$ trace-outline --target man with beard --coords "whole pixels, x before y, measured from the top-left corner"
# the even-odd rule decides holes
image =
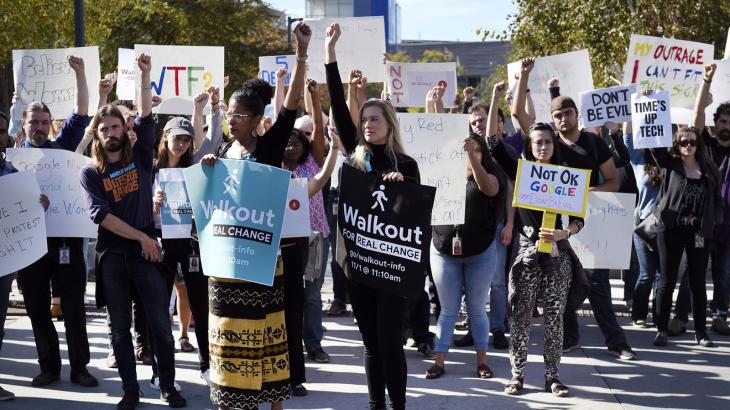
[[[619,180],[611,151],[608,146],[599,136],[578,127],[578,111],[575,102],[568,96],[560,96],[552,100],[550,110],[559,137],[561,164],[570,167],[591,170],[590,191],[616,192],[619,188]],[[623,330],[618,323],[612,305],[611,291],[608,269],[585,269],[590,278],[591,288],[588,298],[596,320],[603,334],[609,354],[624,360],[635,360],[637,356],[627,343]],[[530,72],[534,66],[535,58],[527,58],[521,61],[520,85],[517,89],[512,108],[523,130],[528,130],[535,120],[525,112],[525,93],[521,91],[526,89]],[[563,319],[564,325],[563,350],[567,353],[579,347],[579,332],[576,312],[566,309]]]
[[[174,389],[174,345],[168,313],[169,295],[165,276],[157,269],[156,263],[161,261],[160,247],[156,241],[152,210],[153,152],[155,144],[154,119],[151,114],[152,102],[150,82],[150,57],[141,53],[137,59],[141,81],[139,115],[135,120],[136,142],[133,147],[124,126],[125,118],[117,107],[110,105],[102,106],[95,116],[90,127],[93,131],[92,152],[93,163],[81,171],[81,184],[85,191],[91,219],[99,225],[97,245],[97,287],[103,290],[97,293],[97,303],[106,304],[111,323],[113,348],[124,393],[122,400],[118,404],[118,409],[134,409],[139,403],[139,385],[137,379],[134,354],[130,331],[130,317],[129,306],[131,286],[136,289],[145,308],[158,363],[161,398],[171,407],[185,407],[187,401]]]
[[[722,178],[721,193],[725,204],[722,224],[716,228],[711,255],[712,262],[713,294],[711,305],[713,317],[711,329],[721,335],[730,335],[730,328],[726,322],[728,310],[728,293],[730,289],[730,238],[730,102],[724,102],[718,106],[713,116],[714,124],[714,137],[705,126],[705,109],[713,102],[709,91],[716,69],[716,64],[705,65],[703,78],[695,104],[692,125],[703,131],[702,137],[711,157],[719,169]]]
[[[85,387],[97,386],[99,381],[86,370],[90,357],[84,302],[86,280],[83,250],[83,238],[55,238],[47,238],[48,253],[34,263],[18,272],[18,283],[22,287],[25,306],[32,325],[41,373],[32,379],[32,386],[41,387],[60,380],[61,362],[58,336],[52,320],[49,304],[51,299],[50,280],[55,275],[63,279],[56,281],[63,313],[69,360],[71,366],[70,381]],[[87,114],[89,99],[83,59],[75,56],[69,56],[67,60],[76,77],[77,92],[75,109],[53,142],[48,138],[52,120],[49,108],[41,102],[32,102],[23,110],[21,135],[23,148],[42,148],[75,150],[81,139],[90,119]]]

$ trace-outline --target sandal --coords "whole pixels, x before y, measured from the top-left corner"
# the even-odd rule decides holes
[[[433,366],[426,371],[426,379],[435,379],[439,378],[445,373],[445,369],[442,367],[435,364]]]
[[[569,392],[568,387],[563,384],[556,378],[552,379],[546,381],[545,386],[545,391],[550,392],[557,397],[564,397],[568,396]]]
[[[511,395],[516,395],[520,393],[523,389],[523,378],[519,377],[513,376],[508,383],[504,386],[504,393]]]
[[[183,352],[193,352],[196,348],[189,342],[189,338],[187,337],[181,337],[180,339],[179,337],[180,350]]]
[[[485,379],[491,378],[493,375],[493,373],[490,367],[486,364],[482,364],[477,367],[477,373],[480,378]]]

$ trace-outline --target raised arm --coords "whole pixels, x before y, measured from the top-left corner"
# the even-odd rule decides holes
[[[323,167],[308,183],[308,194],[310,198],[322,189],[331,176],[336,165],[339,152],[339,140],[335,134],[330,134],[333,135],[329,150]]]
[[[428,90],[426,95],[425,110],[426,113],[433,113],[437,112],[436,109],[437,87],[433,87],[432,89]]]
[[[521,69],[517,87],[511,109],[521,128],[526,132],[535,121],[533,117],[529,115],[525,108],[525,103],[527,95],[527,86],[530,72],[534,67],[535,59],[531,57],[521,60]]]
[[[306,71],[306,62],[308,45],[312,35],[310,28],[305,24],[300,22],[294,27],[293,32],[296,38],[296,63],[288,91],[284,103],[284,107],[289,110],[296,110],[299,104],[299,99],[303,94]]]
[[[476,92],[476,88],[470,86],[468,87],[467,87],[463,90],[464,102],[462,109],[462,113],[464,114],[468,114],[469,108],[472,106],[473,102],[473,98]]]
[[[192,124],[194,129],[193,152],[197,152],[202,145],[205,138],[204,123],[204,116],[203,111],[210,97],[210,93],[202,92],[195,96],[194,101],[194,110],[192,118]]]
[[[704,66],[704,71],[703,80],[700,86],[695,102],[691,125],[701,130],[705,129],[705,109],[711,104],[712,100],[710,93],[710,88],[716,69],[717,65],[713,63]]]
[[[357,128],[352,119],[346,104],[344,93],[338,67],[336,61],[335,47],[340,34],[340,24],[334,23],[327,28],[326,35],[326,50],[325,55],[327,82],[331,103],[332,117],[340,135],[342,144],[348,154],[353,152],[357,145]]]
[[[324,133],[323,113],[321,107],[319,96],[317,92],[317,82],[312,79],[307,80],[306,94],[309,94],[312,98],[312,113],[313,129],[311,145],[311,153],[315,161],[319,166],[323,166],[325,158],[326,145]]]
[[[468,138],[464,140],[464,149],[467,153],[468,159],[472,169],[474,178],[480,191],[490,197],[496,196],[499,192],[500,187],[498,178],[494,175],[487,172],[487,171],[482,165],[476,154],[477,144],[473,139]],[[487,153],[482,153],[482,155],[487,155]]]
[[[500,81],[494,85],[488,114],[487,119],[486,137],[497,135],[498,129],[498,109],[499,101],[504,94],[506,89],[505,81]]]
[[[139,93],[138,102],[139,113],[140,117],[145,118],[151,114],[152,104],[152,98],[150,78],[151,61],[151,57],[143,53],[137,57],[137,63],[140,70],[140,84],[141,84]]]
[[[443,113],[445,112],[444,108],[443,99],[446,90],[446,86],[444,86],[440,85],[436,87],[436,99],[434,103],[434,112],[439,113]]]
[[[347,104],[352,120],[356,127],[358,127],[360,122],[359,114],[361,103],[364,101],[360,101],[358,97],[358,85],[362,77],[362,72],[356,69],[352,69],[349,74],[348,83]]]
[[[86,79],[84,62],[83,58],[71,55],[67,57],[68,63],[75,73],[77,89],[76,100],[75,113],[81,116],[87,116],[89,107],[89,94],[88,85]]]
[[[105,76],[99,83],[99,99],[98,108],[100,108],[108,103],[108,97],[117,79],[116,72],[112,72],[105,75]]]
[[[277,118],[280,110],[284,103],[285,99],[285,83],[288,71],[283,67],[276,70],[276,80],[274,96],[273,114],[274,118]],[[307,101],[305,98],[305,110],[307,106]]]

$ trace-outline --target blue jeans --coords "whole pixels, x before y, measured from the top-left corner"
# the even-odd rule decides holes
[[[168,312],[169,298],[167,279],[156,265],[143,259],[137,251],[138,247],[131,246],[129,252],[122,248],[116,248],[106,251],[100,262],[100,272],[112,330],[112,343],[120,377],[122,381],[124,391],[139,391],[137,379],[135,358],[130,330],[131,323],[129,307],[131,285],[137,290],[146,312],[149,326],[153,337],[155,355],[158,363],[160,386],[163,391],[172,391],[175,374],[174,353],[174,344]]]
[[[585,269],[591,284],[591,288],[588,298],[596,321],[603,335],[606,346],[610,349],[614,349],[619,348],[626,343],[625,336],[623,330],[618,323],[613,308],[611,294],[611,289],[609,279],[609,270],[605,269]],[[564,316],[564,345],[569,344],[577,344],[580,339],[577,315],[575,311],[570,311],[566,309]]]
[[[329,236],[323,240],[323,251],[320,275],[317,279],[310,281],[305,280],[304,290],[303,325],[303,339],[305,347],[308,352],[321,347],[321,341],[323,337],[322,322],[322,304],[321,291],[324,281],[324,277],[326,269],[326,264],[329,254]],[[333,231],[330,236],[334,235]]]
[[[13,279],[15,275],[13,273],[0,277],[0,349],[2,348],[2,344],[4,337],[4,326],[9,305],[9,296],[11,289]]]
[[[712,311],[714,316],[727,315],[729,302],[728,298],[730,277],[730,240],[724,242],[718,241],[714,241],[715,249],[712,253],[712,264],[713,296],[711,305]]]
[[[490,311],[489,315],[490,327],[490,332],[505,331],[506,325],[507,292],[505,267],[507,254],[507,247],[501,243],[501,232],[504,226],[503,224],[498,224],[496,230],[494,246],[495,246],[495,271],[491,285],[490,300]]]
[[[441,304],[441,311],[438,317],[434,351],[439,352],[447,352],[453,336],[454,328],[460,308],[462,289],[466,296],[467,311],[469,316],[470,326],[475,344],[475,349],[479,351],[486,351],[488,346],[489,330],[489,319],[486,313],[485,306],[488,300],[490,287],[496,268],[496,246],[494,242],[482,253],[467,257],[454,257],[440,253],[431,244],[431,261],[432,273]]]
[[[633,240],[639,264],[639,274],[634,291],[632,309],[632,320],[646,320],[648,316],[648,307],[650,294],[654,288],[654,298],[652,298],[653,315],[653,319],[656,320],[656,289],[658,289],[660,279],[659,266],[659,256],[656,250],[651,250],[642,238],[633,233]]]

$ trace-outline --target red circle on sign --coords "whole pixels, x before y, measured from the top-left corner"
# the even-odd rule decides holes
[[[289,207],[290,209],[295,211],[299,209],[300,207],[300,203],[298,200],[294,199],[291,199],[289,203]]]

